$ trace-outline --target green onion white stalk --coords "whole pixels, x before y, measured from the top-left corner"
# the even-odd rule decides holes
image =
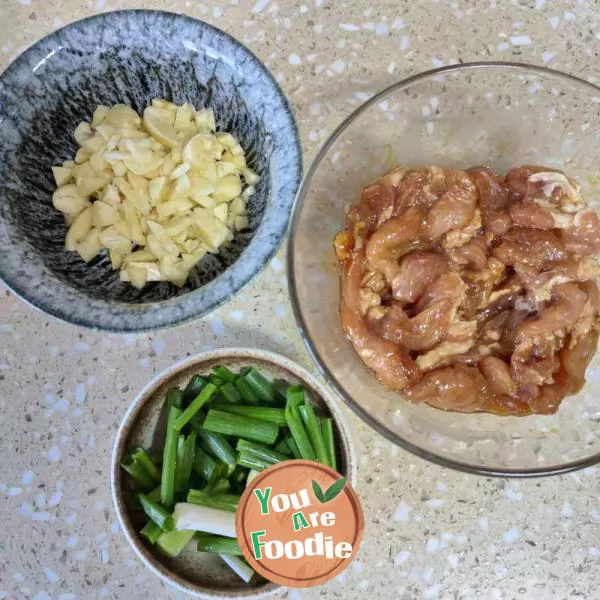
[[[204,506],[202,506],[185,502],[187,503],[177,503],[173,514],[175,521],[175,526],[177,530],[188,530],[199,531],[234,538],[236,537],[235,528],[235,513]]]
[[[246,563],[242,560],[236,556],[223,554],[220,554],[220,556],[223,560],[241,579],[247,583],[249,583],[255,574],[255,571]]]

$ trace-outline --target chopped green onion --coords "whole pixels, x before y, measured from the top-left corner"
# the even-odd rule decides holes
[[[235,386],[240,394],[244,402],[251,405],[257,405],[258,401],[251,386],[243,377],[239,377],[235,382]]]
[[[229,491],[231,487],[231,484],[229,480],[224,478],[220,478],[214,482],[214,484],[212,487],[212,493],[219,494],[230,492]]]
[[[337,468],[333,418],[318,416],[303,386],[287,386],[283,381],[270,381],[254,367],[242,368],[238,375],[223,365],[216,365],[210,374],[192,376],[184,390],[173,388],[167,392],[168,419],[162,456],[138,447],[121,465],[130,475],[137,489],[139,502],[150,519],[140,531],[140,536],[167,556],[176,557],[199,531],[197,550],[219,554],[247,582],[255,574],[245,561],[239,559],[241,551],[235,536],[235,512],[245,487],[263,470],[274,464],[294,458],[316,460]],[[185,496],[188,502],[175,502]]]
[[[208,377],[209,382],[210,382],[218,388],[220,388],[225,382],[225,381],[221,379],[214,374],[209,374]]]
[[[171,558],[178,556],[185,548],[192,539],[196,532],[193,530],[175,530],[170,532],[163,532],[156,541],[156,547],[165,555]]]
[[[150,492],[146,494],[149,499],[157,503],[161,501],[161,486],[159,485]]]
[[[276,464],[288,460],[288,457],[263,445],[254,443],[243,439],[239,439],[236,446],[236,450],[239,452],[243,452],[247,454],[252,454],[273,464]]]
[[[224,464],[217,460],[217,466],[214,473],[213,478],[213,483],[217,481],[219,478],[228,477],[231,471],[232,473],[234,469],[233,465],[228,465]]]
[[[296,395],[290,393],[293,388],[288,389],[288,402],[285,409],[286,420],[291,434],[300,454],[301,458],[308,460],[316,460],[316,455],[303,424],[299,412]]]
[[[228,511],[235,512],[240,500],[240,495],[228,494],[225,493],[219,494],[213,492],[209,493],[202,490],[195,490],[193,489],[188,491],[187,502],[200,505]]]
[[[285,436],[284,440],[285,439],[290,449],[292,454],[295,459],[299,459],[303,458],[294,439],[290,432]]]
[[[322,418],[320,423],[322,436],[327,452],[328,464],[332,469],[337,470],[337,465],[335,444],[333,426],[333,418]]]
[[[194,468],[198,474],[202,476],[207,481],[211,481],[217,470],[217,463],[205,452],[202,449],[197,447],[195,453],[195,457]]]
[[[207,430],[203,428],[199,428],[197,431],[202,443],[203,448],[224,464],[231,465],[231,470],[232,472],[237,458],[236,453],[232,446],[222,434]]]
[[[257,420],[213,409],[208,412],[202,428],[210,431],[214,431],[229,436],[233,436],[265,443],[272,444],[276,441],[279,431],[279,427],[272,423]]]
[[[145,494],[138,494],[138,499],[146,515],[160,527],[164,531],[173,531],[175,524],[173,517],[163,507],[149,499]]]
[[[221,463],[217,462],[212,476],[203,486],[201,485],[189,486],[194,489],[200,489],[207,493],[217,493],[230,491],[223,489],[223,483],[220,483],[217,488],[217,483],[221,481],[229,481],[225,479],[229,474],[229,466]]]
[[[293,386],[288,389],[286,395],[287,404],[292,404],[295,406],[299,406],[305,404],[305,389],[301,386]]]
[[[318,462],[327,465],[328,463],[328,456],[327,452],[313,406],[308,404],[297,407],[303,421],[304,425],[312,446],[315,452]]]
[[[281,399],[273,383],[263,376],[256,368],[252,367],[244,376],[244,380],[250,385],[256,397],[264,402],[271,404],[281,401]]]
[[[244,582],[249,583],[252,579],[256,572],[245,562],[236,556],[234,556],[227,554],[220,554],[220,556],[223,560]]]
[[[134,461],[130,463],[121,462],[121,467],[127,472],[133,481],[137,489],[144,491],[150,490],[154,487],[155,483],[152,477],[140,463]]]
[[[198,434],[202,429],[203,424],[205,416],[204,412],[201,410],[192,417],[188,424],[190,428]]]
[[[286,426],[285,411],[281,408],[238,405],[220,404],[217,408],[226,412],[262,421],[274,423],[279,426]]]
[[[213,371],[215,375],[225,382],[232,382],[236,380],[236,375],[230,370],[224,366],[220,365],[213,368]]]
[[[144,527],[140,530],[140,534],[152,545],[154,544],[162,533],[162,529],[153,521],[149,520]]]
[[[197,550],[201,552],[207,552],[221,554],[221,553],[231,555],[243,555],[237,539],[220,536],[199,533],[197,536]]]
[[[168,507],[172,506],[174,502],[175,484],[175,476],[177,457],[177,451],[178,437],[177,432],[174,428],[174,424],[181,414],[181,410],[174,405],[170,405],[163,455],[163,465],[161,481],[161,501],[163,505]]]
[[[191,379],[186,387],[183,392],[183,402],[186,407],[190,402],[196,398],[208,383],[204,378],[198,375],[194,375]]]
[[[183,395],[182,391],[178,388],[171,388],[167,393],[166,401],[168,407],[173,406],[179,409],[183,409]]]
[[[142,448],[138,448],[133,452],[131,456],[133,461],[139,463],[150,475],[155,483],[159,483],[161,479],[161,475],[160,471],[153,462],[148,455]]]
[[[189,487],[189,482],[195,458],[197,433],[193,432],[187,438],[183,435],[178,435],[178,445],[177,462],[175,482],[175,488],[176,492],[186,491]]]
[[[259,456],[253,453],[241,452],[238,457],[238,464],[249,469],[257,471],[261,471],[277,463],[274,463]]]
[[[233,383],[227,382],[219,388],[219,393],[225,403],[230,404],[237,404],[241,402],[242,398],[240,393]]]
[[[209,382],[204,388],[179,417],[173,426],[178,433],[211,397],[217,389],[215,385]]]
[[[202,489],[202,491],[204,491],[209,494],[212,493],[217,480],[217,479],[213,478],[204,485],[205,486],[199,485],[194,485],[196,486],[191,489]]]
[[[292,452],[289,446],[288,441],[286,437],[284,437],[275,445],[274,450],[284,455],[289,458],[293,457],[292,456]]]
[[[231,476],[230,481],[235,484],[243,484],[246,480],[248,472],[248,469],[242,466],[238,465]]]

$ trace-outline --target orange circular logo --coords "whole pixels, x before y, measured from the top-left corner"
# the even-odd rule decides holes
[[[268,580],[289,587],[308,587],[322,584],[336,576],[348,566],[357,553],[364,529],[364,518],[358,497],[345,478],[330,468],[319,463],[305,460],[290,460],[271,466],[255,477],[244,491],[236,513],[236,534],[242,551],[252,568]]]

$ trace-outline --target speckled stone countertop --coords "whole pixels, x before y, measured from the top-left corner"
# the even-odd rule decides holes
[[[92,332],[48,319],[0,288],[0,599],[70,600],[80,598],[181,598],[143,568],[119,530],[109,494],[109,458],[115,432],[131,398],[152,375],[180,358],[210,347],[248,345],[278,351],[310,367],[288,303],[283,250],[264,273],[241,295],[208,318],[156,334],[112,335]],[[296,115],[308,164],[318,147],[345,116],[371,94],[412,73],[461,60],[516,60],[548,65],[596,81],[600,78],[600,13],[596,2],[552,0],[405,1],[279,0],[158,1],[110,0],[0,0],[0,70],[32,42],[62,25],[104,10],[144,7],[182,12],[211,22],[246,43],[273,71],[289,98]],[[325,598],[445,599],[478,600],[600,598],[600,470],[593,468],[563,477],[522,481],[492,480],[446,470],[411,456],[373,432],[347,411],[361,459],[358,488],[366,516],[366,531],[359,557],[343,575],[324,587],[288,593],[290,600]]]

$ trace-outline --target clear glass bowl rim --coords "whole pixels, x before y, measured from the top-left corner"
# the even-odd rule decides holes
[[[415,455],[446,468],[451,468],[462,472],[486,476],[519,478],[538,477],[563,474],[592,466],[600,462],[600,452],[583,459],[564,463],[549,467],[514,469],[500,469],[471,464],[448,458],[421,448],[390,430],[372,416],[340,386],[307,333],[307,326],[299,304],[294,266],[294,257],[297,224],[300,218],[304,201],[314,175],[329,150],[351,124],[370,108],[394,94],[422,81],[447,73],[499,68],[512,70],[516,73],[547,75],[587,88],[595,93],[600,93],[600,87],[578,77],[550,68],[524,63],[496,61],[479,61],[446,66],[418,73],[401,80],[387,87],[362,104],[347,117],[336,128],[319,150],[303,178],[295,199],[290,222],[290,232],[287,255],[287,270],[290,299],[300,335],[309,354],[321,373],[348,407],[368,425],[395,444]]]

